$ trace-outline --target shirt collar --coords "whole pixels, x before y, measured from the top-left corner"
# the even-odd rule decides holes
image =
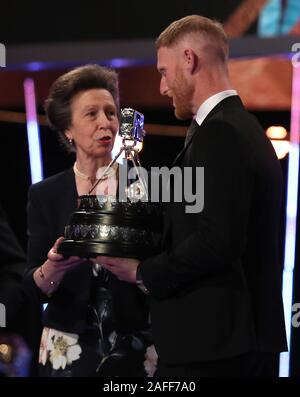
[[[224,99],[231,96],[238,95],[237,91],[235,90],[226,90],[218,93],[210,97],[202,103],[197,112],[195,119],[198,125],[200,126],[203,122],[206,117],[214,107]]]

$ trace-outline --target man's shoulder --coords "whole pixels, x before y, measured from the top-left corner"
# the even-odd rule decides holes
[[[206,119],[202,125],[206,130],[216,131],[225,131],[228,138],[231,136],[229,135],[235,136],[238,132],[238,136],[243,136],[240,133],[241,131],[248,132],[258,131],[263,132],[262,126],[261,126],[256,117],[249,112],[243,107],[241,101],[240,104],[237,102],[232,106],[222,106],[218,108],[218,110],[213,113]]]

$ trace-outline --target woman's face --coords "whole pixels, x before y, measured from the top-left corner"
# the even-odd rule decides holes
[[[109,91],[102,89],[91,89],[80,92],[74,96],[71,102],[71,111],[72,119],[70,128],[65,133],[68,139],[72,139],[76,147],[77,157],[92,158],[110,158],[116,134],[119,128],[119,122],[117,113],[117,109],[112,96]]]

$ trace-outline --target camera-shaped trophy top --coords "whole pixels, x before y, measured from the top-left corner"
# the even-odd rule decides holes
[[[119,134],[122,138],[123,142],[128,141],[132,142],[131,146],[135,146],[137,142],[142,142],[145,134],[144,127],[144,115],[141,113],[131,108],[122,108],[121,111],[121,120]]]

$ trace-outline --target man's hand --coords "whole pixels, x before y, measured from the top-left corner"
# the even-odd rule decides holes
[[[119,258],[103,256],[98,256],[90,260],[97,263],[112,273],[122,281],[126,281],[132,283],[136,283],[136,274],[137,268],[140,262],[136,259],[128,258]]]

